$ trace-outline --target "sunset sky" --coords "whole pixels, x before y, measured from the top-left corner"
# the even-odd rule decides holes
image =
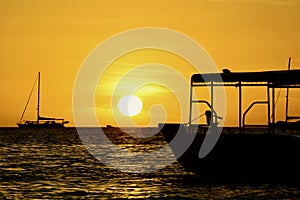
[[[0,1],[0,61],[1,71],[0,88],[1,94],[0,105],[0,126],[15,126],[20,117],[37,73],[41,71],[41,116],[62,117],[70,121],[70,126],[74,126],[72,110],[72,94],[75,81],[81,65],[93,49],[99,44],[111,36],[131,29],[147,27],[158,27],[170,29],[180,32],[192,38],[204,47],[215,63],[220,71],[224,68],[228,68],[232,71],[258,71],[287,69],[288,57],[292,57],[292,69],[300,69],[300,1],[296,0],[180,0],[154,0],[148,1],[126,0],[94,0],[81,1],[75,0],[28,0],[24,1],[14,0]],[[95,104],[98,117],[101,125],[109,124],[116,125],[115,119],[126,122],[117,110],[113,119],[111,109],[108,105],[112,102],[111,92],[122,77],[122,73],[125,73],[133,67],[151,63],[157,63],[174,67],[188,79],[194,72],[188,62],[167,52],[148,49],[134,52],[119,58],[112,64],[99,84],[96,91]],[[153,126],[160,120],[166,119],[171,122],[178,121],[181,113],[177,108],[178,104],[174,95],[166,88],[153,84],[146,86],[135,94],[143,100],[144,108],[140,114],[132,118],[136,124],[143,126]],[[225,125],[237,125],[237,94],[235,88],[230,88],[227,98],[227,112]],[[260,90],[246,89],[245,94],[244,111],[253,100],[254,95],[259,100],[265,98]],[[295,107],[300,99],[300,92],[290,91],[290,112],[295,115],[300,114],[300,108]],[[258,123],[266,123],[265,115],[259,113],[267,111],[258,107],[249,117],[249,122]],[[283,120],[284,99],[285,91],[281,91],[278,103],[278,120]],[[127,84],[133,83],[143,76],[151,76],[151,69],[137,72]],[[35,119],[35,97],[28,108],[26,119]],[[148,110],[157,103],[165,106],[165,112],[161,107],[153,108],[153,114],[157,120],[151,122]],[[169,80],[179,89],[187,90],[175,80]],[[168,71],[160,73],[165,77]]]

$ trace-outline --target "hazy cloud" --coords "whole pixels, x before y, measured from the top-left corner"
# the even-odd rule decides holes
[[[242,0],[244,1],[236,0],[208,0],[212,2],[216,2],[233,3],[244,3],[261,4],[275,5],[292,6],[299,6],[300,4],[300,2],[297,0]]]

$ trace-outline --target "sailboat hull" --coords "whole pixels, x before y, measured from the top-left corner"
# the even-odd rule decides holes
[[[19,123],[17,124],[19,128],[64,128],[65,126],[61,123],[42,123],[36,124],[38,123],[34,124]]]

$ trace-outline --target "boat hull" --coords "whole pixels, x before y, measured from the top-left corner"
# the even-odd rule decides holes
[[[178,161],[185,169],[198,174],[210,180],[227,181],[251,181],[255,182],[262,181],[274,182],[279,181],[293,181],[300,182],[300,166],[299,162],[300,148],[300,138],[294,136],[274,134],[229,134],[225,133],[221,134],[213,149],[203,158],[199,158],[199,152],[205,136],[205,134],[199,133],[191,133],[196,135],[188,149],[181,155],[176,155],[176,147],[172,146],[171,147]],[[161,131],[169,144],[175,136],[179,129],[182,135],[186,135],[188,139],[190,135],[181,124],[165,124],[161,130]]]
[[[19,128],[64,128],[66,127],[62,124],[60,123],[44,124],[46,123],[40,124],[21,124],[19,123],[17,124]]]

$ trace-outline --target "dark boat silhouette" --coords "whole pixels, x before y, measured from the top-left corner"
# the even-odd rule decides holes
[[[190,111],[189,122],[185,124],[159,124],[162,133],[169,144],[177,160],[185,169],[198,174],[209,180],[221,181],[264,182],[295,182],[300,183],[300,137],[296,135],[288,134],[289,130],[278,129],[275,122],[275,90],[278,88],[300,88],[300,70],[284,70],[282,71],[250,72],[235,73],[237,72],[224,73],[194,74],[191,78],[191,94],[194,87],[209,87],[225,86],[233,86],[239,88],[239,127],[232,128],[228,127],[223,128],[216,143],[209,153],[203,157],[199,156],[199,153],[206,137],[218,131],[218,117],[215,110],[208,101],[190,98]],[[245,117],[254,104],[266,104],[268,108],[268,125],[264,127],[254,127],[245,125]],[[267,101],[254,101],[243,114],[241,94],[242,88],[247,86],[258,87],[266,87],[267,91]],[[192,124],[192,104],[198,104],[200,103],[206,104],[209,107],[212,114],[209,124]],[[184,144],[190,144],[183,153],[181,149]],[[213,102],[213,94],[211,94],[211,99]]]
[[[38,72],[38,74],[37,78],[34,83],[33,87],[31,91],[28,99],[25,106],[24,110],[18,123],[17,122],[18,127],[23,128],[62,128],[66,127],[64,125],[68,123],[70,123],[61,118],[41,117],[40,114],[40,72]],[[25,113],[32,94],[34,88],[36,83],[37,80],[38,89],[37,96],[38,100],[37,101],[37,116],[36,120],[23,120],[23,117]]]
[[[204,139],[206,135],[202,133],[195,133],[194,139],[183,124],[164,124],[161,131],[169,144],[175,137],[174,133],[181,134],[181,142],[192,140],[191,146],[181,155],[177,153],[176,146],[171,146],[177,160],[185,169],[200,175],[205,179],[214,181],[253,182],[300,182],[300,166],[299,162],[300,144],[300,138],[289,135],[271,134],[264,134],[248,133],[240,134],[222,133],[213,149],[203,158],[199,158],[200,149],[203,144]]]

